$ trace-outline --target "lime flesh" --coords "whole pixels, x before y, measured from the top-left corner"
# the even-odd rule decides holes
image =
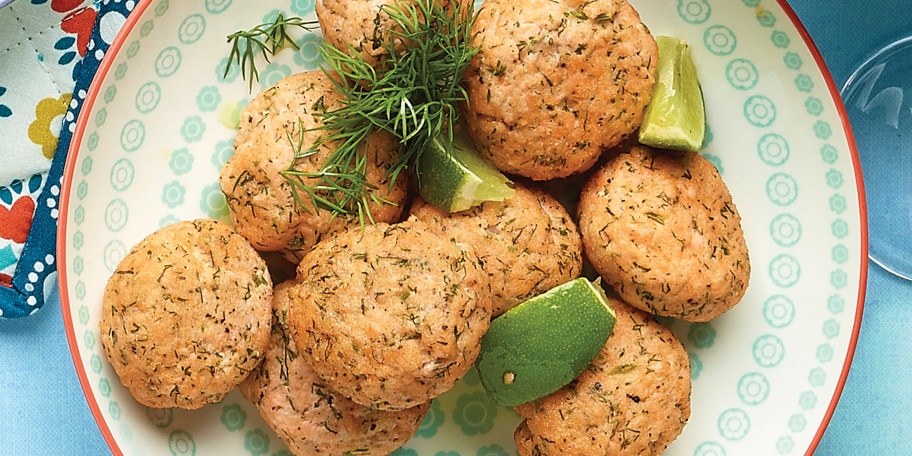
[[[432,141],[429,148],[424,150],[416,166],[418,178],[418,192],[421,197],[438,208],[451,213],[468,209],[487,201],[503,201],[513,196],[512,182],[495,167],[478,155],[471,141],[465,134],[456,133],[451,144],[445,135],[439,136]]]
[[[577,377],[600,351],[610,336],[617,318],[601,286],[584,278],[577,278],[530,299],[493,320],[481,343],[481,352],[476,362],[476,367],[485,390],[494,401],[505,406],[515,406],[540,398],[557,390]]]
[[[659,53],[656,77],[652,100],[646,110],[639,134],[639,142],[645,145],[662,149],[697,151],[701,149],[704,141],[706,124],[705,109],[701,88],[689,45],[680,39],[666,36],[656,36]]]

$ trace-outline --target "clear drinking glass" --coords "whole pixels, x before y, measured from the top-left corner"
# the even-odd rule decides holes
[[[912,35],[888,44],[862,62],[847,80],[842,90],[842,95],[855,137],[863,174],[868,207],[892,208],[888,210],[868,211],[869,258],[874,262],[895,275],[912,281]]]

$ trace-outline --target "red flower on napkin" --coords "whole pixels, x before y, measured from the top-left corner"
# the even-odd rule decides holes
[[[80,6],[83,2],[83,0],[51,0],[51,6],[52,10],[60,13],[64,13],[72,10]]]
[[[17,199],[10,208],[0,205],[0,238],[10,240],[15,243],[21,244],[26,242],[31,224],[35,208],[35,202],[30,196],[26,195]]]
[[[96,19],[97,11],[91,7],[87,7],[76,11],[66,16],[61,22],[61,29],[65,32],[76,35],[76,44],[77,50],[80,56],[85,56],[87,48]],[[67,2],[61,1],[56,3],[82,3],[80,2]]]

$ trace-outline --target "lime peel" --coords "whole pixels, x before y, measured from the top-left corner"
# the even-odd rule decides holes
[[[428,148],[423,151],[416,165],[416,173],[418,177],[418,192],[421,197],[438,208],[451,213],[465,210],[487,201],[503,201],[512,197],[514,193],[512,182],[495,167],[478,155],[470,139],[464,133],[458,132],[454,134],[452,143],[442,134],[432,140]]]
[[[476,362],[476,367],[485,390],[494,401],[505,406],[514,406],[534,400],[556,391],[577,377],[596,356],[608,340],[616,321],[616,316],[600,283],[581,277],[565,283],[528,300],[493,320],[481,343],[481,352]]]
[[[659,52],[653,96],[646,110],[639,132],[639,142],[645,145],[662,149],[698,151],[702,148],[705,136],[706,120],[703,96],[689,44],[679,39],[667,36],[656,36]]]

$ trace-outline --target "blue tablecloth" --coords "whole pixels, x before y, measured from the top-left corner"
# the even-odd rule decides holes
[[[842,396],[828,428],[815,454],[823,456],[836,455],[912,455],[912,414],[912,339],[908,335],[912,321],[912,283],[895,277],[872,263],[870,267],[864,313],[854,361]],[[881,46],[912,33],[912,24],[908,16],[912,2],[907,0],[864,2],[834,2],[830,0],[791,0],[790,3],[819,49],[838,87],[843,85],[857,65]],[[869,200],[869,213],[892,210],[879,201]]]
[[[15,455],[101,455],[109,452],[83,397],[67,347],[58,295],[52,291],[43,310],[27,318],[0,322],[0,453]],[[870,271],[866,304],[859,343],[845,389],[828,429],[815,455],[879,455],[912,454],[912,417],[912,363],[907,358],[912,351],[912,338],[907,336],[912,320],[912,303],[907,303],[907,296],[912,296],[912,283],[893,277],[872,264]],[[833,2],[829,0],[791,0],[792,6],[817,44],[838,86],[842,85],[856,64],[880,45],[900,36],[904,27],[912,32],[906,13],[912,1],[880,2]],[[53,3],[47,0],[30,0],[34,4]],[[871,206],[868,211],[889,210]]]

